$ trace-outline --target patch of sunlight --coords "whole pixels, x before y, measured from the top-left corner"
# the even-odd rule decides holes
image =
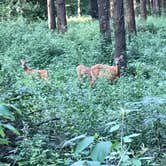
[[[93,19],[89,16],[87,16],[75,17],[77,16],[73,17],[74,16],[68,18],[68,22],[87,22],[92,20]]]

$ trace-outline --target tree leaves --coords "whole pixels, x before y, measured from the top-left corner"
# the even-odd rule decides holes
[[[0,116],[7,119],[14,120],[15,119],[11,112],[9,111],[9,107],[6,105],[0,104]]]
[[[101,166],[100,163],[101,162],[95,161],[85,161],[79,160],[81,161],[78,161],[72,164],[71,166]]]
[[[97,144],[96,145],[92,151],[91,156],[91,157],[93,160],[103,162],[105,158],[109,153],[111,148],[112,143],[109,141],[107,141],[103,142],[105,141],[101,142]]]
[[[3,124],[4,127],[10,130],[15,134],[19,135],[19,133],[17,129],[15,127],[8,123],[9,124]]]
[[[117,131],[120,127],[120,125],[118,124],[110,128],[110,132],[112,132]]]
[[[80,161],[82,160],[78,161],[72,164],[71,166],[84,166],[82,165],[86,162],[84,161]]]
[[[7,121],[14,121],[15,119],[15,117],[14,117],[12,112],[10,111],[14,111],[12,110],[19,112],[20,114],[20,111],[18,109],[11,105],[4,104],[0,104],[0,118],[1,116],[0,123],[0,137],[3,137],[1,138],[0,139],[0,144],[6,144],[6,146],[9,142],[5,137],[5,131],[4,133],[5,129],[4,131],[5,128],[8,129],[15,134],[19,135],[19,133],[17,129],[10,123]]]
[[[140,135],[139,133],[136,133],[123,137],[123,141],[126,143],[129,143],[133,141],[133,139],[131,139]]]
[[[76,148],[75,153],[77,154],[84,150],[86,148],[92,143],[93,143],[94,139],[94,137],[93,136],[89,136],[87,137],[86,137],[78,143]]]

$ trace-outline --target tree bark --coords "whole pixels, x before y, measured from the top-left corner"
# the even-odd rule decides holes
[[[160,0],[153,0],[153,10],[156,16],[157,14],[158,16],[161,15],[160,4]]]
[[[114,3],[113,0],[110,0],[110,17],[113,18]]]
[[[142,20],[146,20],[147,18],[147,11],[146,4],[146,0],[140,0],[140,6],[141,18]]]
[[[134,6],[135,8],[135,12],[136,16],[139,16],[140,14],[140,0],[135,0]]]
[[[55,15],[55,9],[54,0],[47,0],[47,7],[48,11],[47,9],[48,13],[48,25],[49,29],[55,29],[56,28]]]
[[[109,0],[97,0],[98,6],[99,20],[100,28],[100,32],[102,35],[103,39],[107,41],[111,41],[111,36],[110,21],[110,4]]]
[[[136,34],[136,29],[135,16],[134,7],[133,0],[126,0],[126,6],[127,20],[127,25],[129,34]]]
[[[67,26],[66,11],[65,4],[65,0],[57,0],[57,19],[58,31],[63,33],[64,32],[67,30]]]
[[[147,5],[147,9],[148,15],[151,15],[151,1],[149,0],[146,1]]]
[[[166,0],[161,0],[161,5],[162,15],[166,15]]]
[[[90,5],[90,14],[92,18],[97,19],[98,19],[98,9],[97,0],[91,0],[89,1]]]
[[[126,67],[126,45],[125,30],[124,13],[123,0],[114,0],[114,21],[115,37],[115,57],[119,57],[119,56],[123,55],[124,59],[124,63],[123,66]]]
[[[77,0],[77,14],[79,18],[81,15],[81,4],[80,0]]]

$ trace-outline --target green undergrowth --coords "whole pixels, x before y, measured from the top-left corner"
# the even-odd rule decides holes
[[[66,165],[70,165],[76,160],[90,158],[87,154],[88,150],[79,156],[74,155],[74,145],[66,148],[62,148],[63,142],[79,135],[84,134],[95,136],[96,141],[102,140],[115,141],[120,142],[120,137],[122,130],[117,130],[111,133],[108,127],[111,122],[115,122],[122,125],[123,132],[124,136],[136,133],[140,134],[135,140],[125,147],[132,154],[133,158],[148,157],[152,157],[147,161],[142,161],[142,165],[149,165],[146,163],[163,163],[165,152],[164,140],[166,136],[164,132],[165,125],[166,95],[166,72],[165,63],[166,41],[166,30],[163,22],[166,22],[166,18],[151,18],[145,23],[141,23],[138,19],[137,26],[138,31],[136,37],[133,37],[131,41],[127,41],[127,50],[128,66],[126,74],[111,83],[106,80],[97,80],[94,86],[90,87],[88,78],[85,78],[82,84],[78,81],[75,69],[78,64],[83,64],[89,66],[100,62],[103,57],[99,36],[98,22],[87,19],[76,22],[71,19],[68,26],[68,31],[64,34],[59,34],[55,31],[49,31],[47,28],[47,23],[42,21],[29,24],[24,20],[20,19],[16,21],[6,21],[0,22],[0,99],[1,103],[11,104],[21,110],[22,114],[18,116],[18,121],[11,122],[18,129],[20,133],[15,142],[16,149],[6,154],[0,153],[1,158],[9,156],[22,165],[57,165],[61,166]],[[22,58],[26,58],[29,62],[30,67],[39,69],[43,68],[48,70],[50,80],[46,81],[38,78],[25,75],[19,61]],[[114,165],[118,164],[118,158],[103,161],[105,163]],[[107,49],[110,49],[110,61],[107,63],[112,65],[113,50],[114,46],[110,45]],[[121,124],[121,116],[123,111],[127,112],[124,118],[125,124]]]

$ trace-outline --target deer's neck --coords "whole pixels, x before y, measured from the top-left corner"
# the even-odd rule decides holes
[[[26,65],[24,65],[23,68],[24,71],[27,71],[31,69]]]
[[[116,70],[117,76],[120,76],[120,66],[118,65],[116,65]]]

